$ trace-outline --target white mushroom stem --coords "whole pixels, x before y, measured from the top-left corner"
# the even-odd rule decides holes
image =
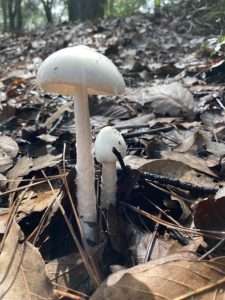
[[[117,177],[116,162],[104,162],[102,165],[102,193],[101,197],[102,201],[101,200],[102,207],[108,209],[110,205],[111,205],[115,206],[116,204],[117,181]]]
[[[86,88],[80,88],[77,93],[74,105],[75,107],[76,138],[77,167],[77,187],[78,211],[81,218],[85,226],[86,223],[96,223],[97,214],[96,211],[96,201],[94,181],[94,164],[92,154],[92,143],[90,123],[90,118],[88,100],[88,94]],[[91,237],[89,235],[94,233],[89,232],[89,229],[85,228],[84,229],[88,239]]]

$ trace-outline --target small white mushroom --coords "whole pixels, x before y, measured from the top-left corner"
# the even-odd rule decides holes
[[[45,91],[62,94],[68,96],[76,96],[75,107],[76,137],[77,165],[77,179],[78,201],[78,209],[87,239],[94,239],[94,235],[93,228],[97,218],[96,207],[96,200],[94,184],[94,166],[91,151],[91,147],[92,141],[91,137],[90,122],[88,99],[88,94],[116,95],[124,92],[125,84],[122,76],[114,64],[105,56],[86,46],[77,46],[73,47],[67,48],[58,51],[49,56],[41,65],[38,71],[37,78],[40,85]]]
[[[110,126],[105,126],[99,133],[96,139],[95,144],[95,155],[98,162],[102,164],[102,193],[101,197],[102,201],[102,207],[108,209],[110,205],[116,205],[117,178],[117,174],[116,165],[117,158],[113,152],[113,148],[116,148],[120,153],[123,158],[126,154],[127,147],[125,141],[123,137],[118,130]]]

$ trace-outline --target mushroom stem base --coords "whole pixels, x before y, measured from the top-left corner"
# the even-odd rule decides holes
[[[116,201],[117,181],[117,177],[116,162],[111,162],[113,163],[103,163],[102,168],[102,190],[101,203],[102,207],[108,209],[110,205],[116,205]]]

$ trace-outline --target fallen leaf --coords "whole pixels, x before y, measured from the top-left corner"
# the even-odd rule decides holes
[[[137,101],[145,106],[150,106],[157,115],[163,116],[168,115],[166,116],[174,117],[184,115],[189,115],[193,117],[194,111],[194,100],[192,95],[181,83],[177,82],[172,82],[174,83],[163,85],[159,85],[152,87],[138,89],[129,96],[129,100]]]
[[[160,154],[164,157],[162,158],[173,160],[179,162],[181,162],[194,169],[198,171],[206,174],[210,176],[217,177],[215,173],[209,169],[205,160],[193,155],[189,153],[181,153],[168,151],[164,151]]]
[[[5,151],[0,150],[0,172],[4,172],[8,170],[13,164],[12,158],[4,152]]]
[[[215,197],[211,197],[205,200],[200,201],[194,205],[194,221],[196,228],[204,230],[212,230],[225,231],[225,201],[224,188],[220,191],[219,191]]]
[[[6,153],[9,157],[14,158],[16,157],[19,151],[19,149],[18,145],[11,137],[5,136],[0,136],[0,150]]]
[[[115,300],[119,299],[128,300],[134,300],[138,299],[147,300],[158,300],[165,299],[170,300],[193,299],[203,300],[208,299],[222,299],[225,295],[224,289],[225,285],[224,274],[225,276],[225,265],[218,260],[216,261],[199,261],[191,259],[191,254],[189,258],[185,258],[185,254],[181,254],[168,257],[148,263],[139,265],[129,269],[120,271],[110,275],[89,300]]]
[[[60,163],[62,157],[61,153],[60,155],[56,155],[46,154],[46,155],[38,157],[39,158],[33,159],[33,164],[32,171],[35,171],[43,169],[47,167],[51,167],[55,166]]]
[[[39,212],[43,211],[51,205],[56,199],[56,198],[60,199],[59,192],[60,194],[60,189],[55,189],[53,192],[47,185],[47,189],[44,183],[42,185],[34,187],[33,187],[28,191],[24,194],[25,193],[21,193],[18,197],[20,204],[17,211],[17,221],[19,221],[24,217],[30,214],[35,212]]]
[[[54,299],[53,292],[53,288],[50,281],[47,277],[45,271],[45,264],[37,249],[28,242],[21,242],[23,238],[23,235],[18,225],[14,221],[5,241],[3,249],[0,255],[0,299],[5,300],[10,300],[15,299],[19,300],[30,299],[34,300],[47,299]]]

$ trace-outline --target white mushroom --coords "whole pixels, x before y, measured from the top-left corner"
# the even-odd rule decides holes
[[[37,78],[40,85],[45,91],[62,94],[68,96],[76,96],[75,107],[76,135],[77,167],[78,210],[81,218],[87,239],[93,239],[93,227],[96,222],[96,199],[94,185],[94,166],[91,151],[91,147],[92,141],[91,137],[90,122],[88,99],[88,94],[116,95],[124,92],[125,84],[122,76],[114,64],[107,58],[103,55],[88,47],[84,46],[77,46],[73,47],[67,48],[58,51],[49,56],[41,65],[38,71]]]
[[[98,162],[102,164],[102,193],[101,197],[102,201],[102,207],[108,209],[110,205],[116,205],[117,177],[116,163],[117,159],[115,155],[112,151],[114,147],[119,151],[122,157],[124,157],[126,153],[127,148],[126,143],[123,137],[118,130],[110,126],[105,126],[99,133],[96,139],[95,144],[95,155]]]

